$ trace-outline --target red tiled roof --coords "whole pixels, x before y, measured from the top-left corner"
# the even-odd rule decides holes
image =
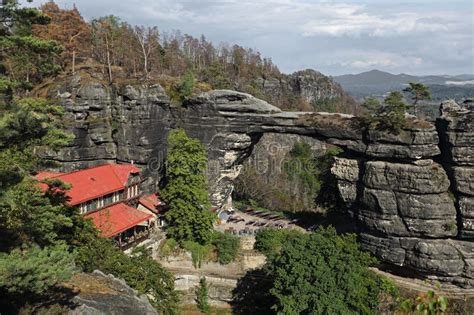
[[[48,178],[52,178],[59,179],[72,186],[70,190],[66,193],[70,198],[69,204],[74,205],[123,189],[131,173],[139,173],[140,170],[135,165],[126,164],[122,165],[116,164],[106,164],[86,169],[63,174],[59,173],[43,172],[36,175],[37,179],[42,180]],[[42,189],[46,189],[47,185],[41,184]],[[48,175],[53,175],[52,177]]]
[[[150,195],[144,196],[140,198],[139,199],[139,203],[151,211],[156,213],[158,212],[157,207],[157,206],[161,204],[161,202],[157,194],[152,194]]]
[[[110,237],[118,234],[153,217],[154,216],[128,206],[124,203],[120,203],[84,216],[87,218],[91,218],[96,227],[101,231],[101,236],[106,237]]]

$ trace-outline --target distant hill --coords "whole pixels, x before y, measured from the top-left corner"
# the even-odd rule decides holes
[[[474,97],[474,74],[465,74],[453,76],[443,75],[416,76],[405,74],[393,74],[377,70],[371,70],[371,71],[355,74],[336,76],[333,79],[341,85],[346,92],[357,99],[361,99],[367,96],[382,96],[393,90],[400,90],[407,86],[408,82],[420,82],[429,86],[433,95],[433,101],[439,101],[449,98],[453,98],[457,100],[461,100],[467,98]]]

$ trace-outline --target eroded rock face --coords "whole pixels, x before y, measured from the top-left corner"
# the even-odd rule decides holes
[[[160,85],[154,84],[110,86],[97,80],[85,79],[78,75],[74,75],[65,83],[55,87],[49,91],[51,97],[57,96],[66,111],[64,119],[68,128],[75,136],[74,142],[70,146],[63,148],[58,152],[42,152],[43,156],[61,163],[63,172],[101,164],[107,162],[120,162],[135,163],[143,169],[145,175],[148,179],[145,187],[149,190],[154,190],[160,178],[160,170],[164,160],[166,149],[166,141],[168,132],[171,127],[171,115],[169,99]]]
[[[79,294],[72,299],[74,306],[70,309],[68,314],[73,315],[90,315],[113,314],[148,315],[157,315],[158,313],[152,306],[145,295],[139,295],[137,291],[129,287],[126,282],[111,275],[106,275],[100,271],[95,271],[91,274],[80,274],[74,277],[72,282],[79,291]]]
[[[146,190],[155,191],[161,176],[161,166],[166,155],[166,139],[170,128],[183,127],[189,136],[199,139],[208,148],[209,168],[208,178],[211,201],[215,206],[229,205],[234,180],[239,174],[242,165],[264,134],[293,134],[311,137],[318,141],[337,145],[345,150],[345,158],[338,158],[332,170],[338,180],[338,188],[355,220],[360,223],[362,245],[384,261],[418,271],[435,278],[452,281],[467,286],[474,286],[472,272],[473,256],[474,190],[473,184],[474,150],[474,133],[473,112],[452,103],[443,103],[443,111],[436,128],[429,124],[414,124],[397,134],[372,130],[366,133],[351,115],[322,113],[286,112],[247,94],[224,90],[207,92],[187,101],[181,106],[170,106],[170,101],[160,86],[151,84],[107,86],[99,82],[83,81],[79,78],[73,78],[50,92],[58,96],[66,111],[66,122],[76,136],[74,144],[58,152],[45,152],[46,156],[61,162],[66,170],[102,163],[106,161],[133,162],[143,168],[147,181],[143,184]]]
[[[467,110],[450,101],[442,104],[442,114],[437,123],[438,134],[433,134],[434,129],[403,131],[396,135],[375,131],[369,131],[366,138],[369,143],[364,155],[354,158],[337,158],[332,171],[337,178],[339,191],[354,216],[361,225],[360,237],[363,248],[367,249],[386,262],[421,273],[430,278],[453,282],[464,287],[474,287],[474,244],[472,240],[474,233],[474,185],[473,160],[470,154],[474,143],[474,118],[472,110]],[[377,150],[385,154],[378,156],[370,147],[385,147],[388,141],[391,145],[390,149]],[[356,152],[360,152],[361,145],[350,148]],[[420,151],[410,149],[417,145]]]
[[[452,101],[446,101],[441,104],[441,116],[437,121],[437,125],[440,135],[440,144],[443,154],[443,163],[448,171],[451,180],[452,190],[457,201],[458,215],[458,225],[460,229],[460,238],[474,240],[474,144],[474,111],[472,106],[462,107]]]

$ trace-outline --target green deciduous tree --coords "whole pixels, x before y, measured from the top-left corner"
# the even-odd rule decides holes
[[[205,244],[211,240],[215,215],[210,212],[210,206],[206,185],[207,180],[205,172],[207,168],[207,155],[204,147],[198,140],[190,138],[186,135],[185,131],[181,129],[177,129],[170,132],[168,139],[168,150],[165,173],[166,185],[161,194],[164,200],[168,203],[170,210],[166,213],[165,217],[167,221],[167,232],[168,236],[182,242],[187,240]]]
[[[267,278],[273,280],[269,292],[277,300],[272,308],[277,314],[375,314],[377,309],[381,283],[380,279],[367,268],[376,260],[360,250],[354,234],[337,235],[334,228],[329,227],[325,229],[321,228],[311,234],[300,234],[296,237],[281,237],[282,241],[277,255],[273,254],[267,255],[268,261],[264,268]],[[259,237],[255,246],[259,247]],[[275,247],[274,243],[269,246]]]

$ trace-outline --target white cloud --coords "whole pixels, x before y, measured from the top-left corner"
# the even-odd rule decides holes
[[[197,36],[203,34],[217,44],[221,42],[235,43],[260,50],[262,55],[271,57],[285,71],[293,71],[303,67],[310,67],[331,73],[352,72],[369,68],[378,68],[395,72],[436,72],[441,73],[474,72],[474,53],[473,32],[474,28],[472,0],[412,0],[404,2],[372,0],[132,0],[126,1],[104,0],[75,0],[76,5],[86,18],[113,14],[132,24],[147,25],[157,25],[161,31],[179,30]],[[72,7],[72,0],[55,0],[62,6]],[[33,5],[37,5],[48,0],[34,0]]]
[[[383,69],[393,71],[404,68],[412,71],[424,66],[424,61],[422,57],[416,56],[376,50],[364,50],[348,49],[350,50],[341,51],[325,56],[326,58],[325,66],[337,66],[349,69],[353,69],[355,71],[365,71],[375,69]]]
[[[342,36],[344,35],[349,36],[355,35],[356,36],[365,35],[381,37],[402,35],[416,33],[430,33],[448,31],[451,23],[447,18],[446,15],[427,13],[425,18],[420,18],[420,15],[415,13],[395,13],[383,15],[364,12],[362,8],[358,10],[335,11],[333,14],[320,19],[315,19],[304,24],[303,27],[303,35],[308,36],[319,35]]]

